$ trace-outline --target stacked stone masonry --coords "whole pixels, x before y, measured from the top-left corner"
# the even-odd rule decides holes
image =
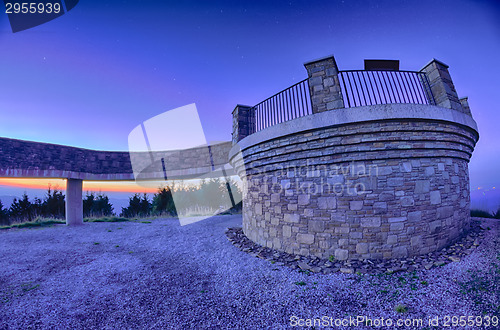
[[[207,146],[188,149],[145,152],[130,152],[92,150],[61,145],[4,138],[0,138],[0,177],[40,177],[86,179],[101,180],[135,180],[131,160],[142,169],[141,176],[147,178],[164,178],[164,169],[170,173],[176,171],[189,176],[190,172],[206,174],[211,171],[213,167],[218,167],[227,164],[228,154],[232,146],[231,141],[211,145],[209,150]],[[163,157],[164,163],[160,162]]]
[[[333,56],[310,62],[304,64],[308,73],[309,79],[308,81],[312,104],[312,113],[318,113],[335,109],[344,108],[344,103],[341,91],[338,75],[338,70],[336,62]]]
[[[237,169],[245,168],[246,172],[242,177],[246,185],[243,214],[243,231],[250,239],[261,245],[290,253],[325,258],[332,256],[339,260],[354,259],[391,259],[423,254],[438,250],[458,239],[470,227],[468,163],[478,136],[473,129],[454,123],[440,121],[400,119],[348,124],[297,133],[262,142],[243,150],[244,163],[234,164]]]
[[[254,112],[252,111],[252,107],[243,105],[237,105],[233,111],[232,144],[239,142],[243,138],[253,133],[253,128],[255,124]]]
[[[447,65],[437,60],[433,60],[420,71],[425,72],[429,81],[436,105],[443,107],[452,109],[466,113],[470,115],[470,110],[467,104],[464,106],[459,98],[449,72]]]

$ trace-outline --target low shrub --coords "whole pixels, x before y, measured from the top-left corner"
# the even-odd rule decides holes
[[[470,212],[471,217],[491,218],[495,217],[492,214],[488,212],[483,210],[473,209]]]

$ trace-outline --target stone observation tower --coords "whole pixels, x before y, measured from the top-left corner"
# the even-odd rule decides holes
[[[470,227],[468,163],[479,136],[466,99],[458,97],[446,64],[433,59],[419,71],[399,71],[399,61],[365,61],[365,70],[340,71],[333,56],[305,63],[308,78],[252,107],[239,105],[233,111],[233,148],[230,153],[230,161],[246,185],[243,206],[243,230],[247,237],[263,246],[295,254],[325,258],[333,255],[337,260],[402,258],[436,251],[456,240]]]

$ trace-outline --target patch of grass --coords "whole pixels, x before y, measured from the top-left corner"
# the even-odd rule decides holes
[[[151,224],[153,222],[149,221],[141,221],[141,223],[147,224]]]
[[[471,209],[470,213],[471,217],[491,218],[493,218],[493,214],[490,213],[486,211],[477,209]]]
[[[12,224],[7,226],[0,226],[0,230],[4,230],[8,229],[17,228],[22,229],[29,228],[50,227],[57,224],[66,224],[66,220],[51,218],[37,218],[35,221],[19,223]],[[100,218],[84,218],[83,221],[86,222],[127,222],[132,220],[121,217],[102,217]]]
[[[97,242],[94,242],[93,245],[99,245],[101,243]]]
[[[121,247],[119,245],[115,245],[116,248]]]
[[[500,219],[500,208],[495,212],[490,212],[492,213],[483,210],[475,209],[474,209],[470,211],[471,217],[490,218],[496,219]]]
[[[395,311],[399,313],[406,313],[408,311],[408,307],[404,305],[400,304],[399,304],[395,307]]]
[[[39,284],[33,285],[30,281],[29,283],[25,283],[21,285],[22,291],[24,292],[28,292],[33,290],[39,287],[40,286]]]
[[[307,284],[303,281],[299,281],[301,282],[295,282],[296,285],[300,286],[304,286]]]
[[[485,267],[479,270],[478,269],[468,270],[468,278],[463,281],[457,282],[460,288],[460,292],[471,299],[477,306],[478,310],[485,311],[489,314],[495,314],[500,312],[500,305],[498,302],[498,283],[500,283],[500,272],[497,272],[500,266],[499,262],[494,260],[490,267]]]
[[[0,230],[4,229],[20,228],[18,229],[28,228],[49,227],[55,224],[63,224],[67,223],[63,220],[57,219],[49,219],[39,218],[34,221],[30,222],[18,223],[0,227]]]
[[[428,282],[424,280],[425,281],[421,281],[421,284],[424,285],[428,285]]]
[[[465,282],[461,282],[460,284],[462,288],[462,293],[467,294],[483,291],[488,291],[490,286],[490,281],[485,277],[476,273],[474,273],[469,280]]]
[[[21,285],[20,286],[12,285],[7,287],[0,290],[0,304],[6,303],[10,302],[13,298],[23,296],[29,292],[35,290],[40,287],[40,284],[34,284],[30,280],[30,282],[21,283]]]
[[[330,262],[334,262],[335,261],[335,257],[332,255],[330,255],[328,259]]]
[[[99,218],[84,218],[84,222],[127,222],[131,220],[132,219],[129,219],[121,217],[103,217]]]

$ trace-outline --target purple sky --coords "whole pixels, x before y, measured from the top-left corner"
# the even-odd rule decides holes
[[[269,1],[231,1],[221,2],[193,1],[131,1],[83,0],[68,14],[36,28],[13,34],[5,14],[0,14],[0,136],[108,150],[127,150],[127,136],[134,127],[146,120],[165,111],[195,102],[208,140],[229,140],[231,131],[231,111],[237,103],[252,105],[306,77],[303,62],[334,53],[340,69],[362,69],[364,58],[400,59],[402,70],[418,70],[433,57],[448,64],[459,96],[469,96],[471,109],[480,129],[481,138],[470,165],[471,188],[500,186],[500,153],[498,95],[500,68],[498,61],[500,49],[500,4],[496,1],[284,1],[273,3]]]

